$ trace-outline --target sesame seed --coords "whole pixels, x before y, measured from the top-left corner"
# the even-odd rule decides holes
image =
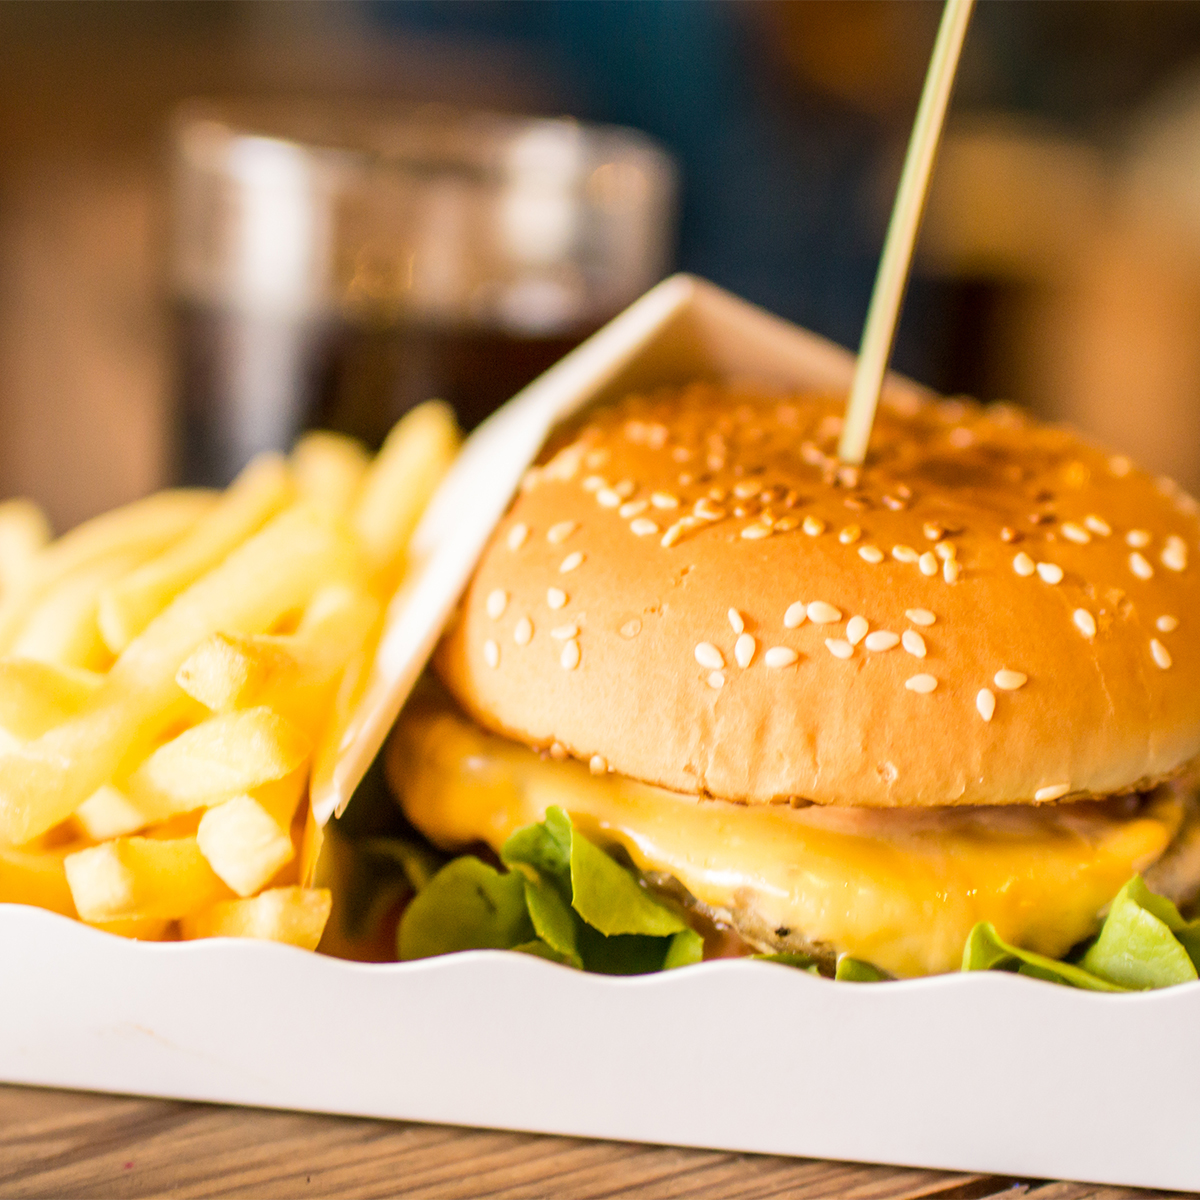
[[[554,628],[551,632],[551,637],[556,640],[563,641],[575,638],[579,632],[579,626],[574,622]]]
[[[876,546],[870,544],[859,547],[858,552],[859,556],[865,561],[872,564],[880,564],[884,559],[883,552]]]
[[[508,547],[512,552],[520,549],[527,539],[529,534],[529,527],[523,523],[519,523],[510,528],[507,538],[507,543]]]
[[[893,558],[897,561],[908,564],[917,563],[920,556],[916,550],[906,545],[898,544],[893,547],[891,552]]]
[[[552,587],[547,590],[547,604],[551,609],[556,610],[563,608],[566,605],[568,598],[565,592],[558,588]]]
[[[929,674],[918,674],[907,679],[904,685],[906,689],[919,694],[929,694],[937,688],[937,679]]]
[[[735,485],[732,490],[734,495],[741,499],[747,499],[758,495],[761,489],[760,484],[756,481],[744,481]]]
[[[592,775],[602,775],[607,773],[608,769],[607,761],[600,755],[596,754],[591,757],[589,761],[589,769]]]
[[[677,476],[677,481],[681,487],[689,486],[694,480],[694,474],[691,472],[682,472]]]
[[[1141,580],[1149,580],[1154,574],[1152,567],[1142,554],[1136,551],[1129,556],[1129,565],[1132,572]]]
[[[635,517],[646,510],[649,505],[648,500],[640,499],[623,503],[618,510],[618,515],[624,519]]]
[[[825,639],[825,644],[827,648],[834,657],[841,659],[849,659],[853,654],[854,647],[849,641],[841,639],[831,639]]]
[[[838,622],[842,619],[842,612],[834,606],[822,601],[815,601],[808,604],[806,611],[809,620],[816,624],[830,624]]]
[[[1111,535],[1112,531],[1111,526],[1102,518],[1094,514],[1089,514],[1084,519],[1084,525],[1093,533],[1103,537],[1107,537]]]
[[[631,639],[635,637],[640,633],[642,626],[640,618],[632,618],[621,625],[619,629],[620,635],[627,639]]]
[[[846,637],[851,645],[857,645],[867,635],[869,627],[867,620],[859,615],[851,617],[847,623],[846,630]]]
[[[552,544],[560,544],[576,530],[578,526],[576,522],[569,520],[557,523],[549,528],[547,532],[547,540]]]
[[[1094,616],[1087,609],[1078,608],[1072,613],[1072,618],[1076,626],[1083,635],[1090,639],[1095,636],[1097,627]]]
[[[724,659],[719,649],[711,643],[701,642],[694,648],[694,655],[697,662],[703,667],[714,670],[724,667]]]
[[[741,633],[735,643],[734,656],[738,666],[744,669],[751,665],[756,649],[756,641],[749,633]]]
[[[602,477],[598,475],[590,475],[583,480],[581,485],[584,490],[590,492],[597,492],[607,487],[607,481]]]
[[[914,624],[927,627],[933,625],[936,621],[936,617],[934,613],[926,609],[918,608],[907,609],[905,615],[908,620]]]
[[[923,526],[923,535],[927,540],[935,542],[939,541],[944,535],[944,528],[938,524],[933,522],[925,522]]]
[[[723,671],[715,670],[710,672],[707,678],[708,687],[718,690],[724,686],[725,678]]]
[[[565,642],[560,655],[560,664],[564,670],[573,670],[579,666],[581,656],[579,644],[575,639]]]
[[[887,494],[885,494],[881,497],[883,505],[891,511],[897,512],[905,510],[908,506],[908,502],[904,498]]]
[[[1001,528],[999,536],[1003,542],[1010,544],[1020,540],[1021,535],[1017,530],[1010,526],[1005,526]]]
[[[922,574],[930,577],[935,576],[938,572],[937,558],[933,552],[928,551],[920,555],[918,562],[919,568]]]
[[[1091,535],[1086,528],[1076,522],[1065,522],[1061,527],[1061,533],[1068,540],[1079,545],[1084,545],[1090,543]]]
[[[1036,570],[1036,565],[1030,556],[1026,553],[1022,551],[1017,554],[1013,560],[1013,568],[1019,576],[1026,577],[1032,576]]]
[[[1151,540],[1151,535],[1148,531],[1141,529],[1135,529],[1129,531],[1126,535],[1125,542],[1131,547],[1139,549],[1148,546]]]
[[[864,642],[866,649],[872,652],[883,652],[893,648],[900,643],[900,636],[891,631],[880,630],[869,633],[866,637]]]
[[[1151,639],[1150,644],[1150,648],[1151,654],[1157,666],[1164,670],[1170,668],[1172,664],[1172,659],[1166,647],[1157,639]]]
[[[772,528],[777,532],[788,532],[797,528],[800,523],[797,517],[785,517],[773,522]]]
[[[1183,539],[1175,535],[1169,536],[1165,546],[1160,556],[1160,560],[1164,566],[1173,571],[1180,572],[1187,568],[1187,546]]]
[[[773,529],[760,523],[756,523],[745,527],[740,532],[740,536],[745,539],[753,540],[769,537]]]
[[[727,616],[731,627],[736,635],[744,632],[745,626],[743,618],[737,609],[730,607],[727,612]]]
[[[651,504],[655,507],[661,509],[673,509],[679,506],[679,499],[671,493],[656,491],[651,496]]]
[[[560,743],[556,741],[550,745],[548,752],[552,760],[559,761],[565,761],[568,757],[568,753],[565,747]]]
[[[606,487],[597,491],[596,496],[597,501],[602,507],[609,508],[618,508],[622,502],[622,497],[618,492],[611,488]]]
[[[531,620],[526,615],[519,620],[514,628],[513,635],[514,642],[520,646],[528,645],[532,639],[534,630]]]
[[[814,516],[810,515],[805,517],[802,526],[805,533],[810,536],[818,536],[823,533],[826,527],[824,521]]]
[[[948,435],[948,440],[951,446],[960,449],[964,449],[972,445],[975,439],[974,433],[968,428],[963,426],[959,426],[951,430]]]
[[[630,523],[630,531],[639,537],[652,535],[659,532],[659,527],[656,522],[648,518],[638,517]]]
[[[994,714],[996,702],[996,698],[993,692],[987,688],[983,688],[976,695],[976,707],[979,714],[985,722],[990,722]]]
[[[1036,567],[1037,572],[1042,581],[1048,584],[1055,585],[1062,581],[1064,573],[1061,567],[1056,564],[1045,562],[1039,562]]]
[[[939,542],[935,545],[934,550],[938,558],[944,561],[954,560],[957,556],[957,550],[953,543],[944,540]]]
[[[948,584],[952,584],[956,583],[959,577],[961,570],[960,564],[954,559],[946,559],[943,564],[943,575],[944,581]]]
[[[764,655],[764,661],[767,667],[777,669],[783,668],[791,665],[798,660],[797,652],[787,647],[775,646],[767,650]]]
[[[1118,477],[1123,477],[1129,474],[1132,467],[1132,461],[1125,456],[1119,455],[1110,458],[1108,465],[1112,474]]]
[[[715,504],[709,498],[700,498],[693,507],[694,515],[704,520],[713,521],[723,519],[727,514],[725,509]]]
[[[927,651],[923,637],[916,630],[904,630],[901,640],[903,647],[908,653],[918,658],[925,658]]]
[[[725,488],[718,486],[714,486],[709,488],[707,495],[710,500],[719,503],[725,501],[728,497],[728,493]]]
[[[1039,803],[1050,802],[1058,799],[1067,794],[1070,790],[1070,784],[1066,783],[1062,783],[1039,788],[1035,793],[1034,800]]]
[[[839,533],[838,538],[839,542],[844,545],[850,545],[856,542],[861,536],[862,532],[860,527],[856,525],[845,526]]]
[[[483,653],[486,664],[493,669],[498,667],[500,659],[500,652],[497,644],[493,639],[488,639],[483,646]]]
[[[595,470],[605,465],[609,461],[610,453],[607,449],[599,448],[588,453],[585,459],[585,464],[589,470]]]
[[[585,557],[583,553],[579,551],[575,551],[568,555],[561,563],[559,569],[560,573],[568,573],[579,567],[584,561]]]
[[[693,453],[687,447],[681,446],[677,446],[672,449],[671,454],[673,461],[679,463],[688,462]]]
[[[1009,691],[1017,690],[1025,685],[1028,677],[1023,673],[1008,669],[1000,669],[994,676],[994,684],[1002,690]]]
[[[637,485],[631,480],[625,479],[615,485],[613,489],[622,500],[628,499],[632,495]]]
[[[1176,617],[1169,615],[1162,615],[1156,619],[1156,628],[1161,632],[1167,633],[1172,632],[1177,629],[1179,623]]]
[[[793,628],[797,627],[805,621],[807,613],[805,603],[799,601],[790,605],[785,612],[783,620],[785,628]]]
[[[672,525],[664,534],[660,541],[660,545],[664,548],[670,548],[678,542],[687,528],[681,520]]]
[[[503,614],[508,602],[508,593],[501,589],[496,589],[489,593],[486,602],[486,610],[489,617],[494,620],[499,619]]]

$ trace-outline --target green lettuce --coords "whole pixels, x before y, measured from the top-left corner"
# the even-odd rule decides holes
[[[647,891],[633,873],[577,832],[565,811],[552,806],[542,822],[517,830],[501,849],[502,872],[473,857],[454,859],[423,885],[405,910],[398,931],[398,956],[404,961],[467,949],[504,948],[521,951],[586,970],[610,974],[641,974],[700,962],[704,943],[678,912]]]

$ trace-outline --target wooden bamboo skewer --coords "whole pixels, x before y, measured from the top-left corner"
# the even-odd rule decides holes
[[[878,400],[890,356],[936,153],[974,0],[947,0],[944,9],[909,144],[869,308],[838,449],[842,462],[861,466],[865,458]]]

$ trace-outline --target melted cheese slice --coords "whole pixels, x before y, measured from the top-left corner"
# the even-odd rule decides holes
[[[701,902],[727,915],[753,941],[784,930],[860,958],[901,977],[957,970],[966,938],[976,921],[987,920],[1010,942],[1057,958],[1095,929],[1099,912],[1131,875],[1160,858],[1184,819],[1181,799],[1164,793],[1127,816],[1119,804],[911,811],[734,804],[682,795],[612,775],[596,777],[582,763],[549,761],[523,746],[484,732],[454,712],[419,708],[400,725],[389,752],[389,776],[412,823],[437,844],[451,849],[482,841],[498,850],[514,829],[541,820],[548,805],[564,807],[584,834],[602,845],[621,845],[642,871],[669,873]]]

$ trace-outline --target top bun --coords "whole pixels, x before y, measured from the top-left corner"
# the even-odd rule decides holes
[[[889,807],[1049,802],[1146,788],[1200,753],[1200,573],[1196,503],[1168,480],[1155,480],[1063,429],[1036,424],[1009,407],[919,401],[880,408],[865,469],[841,468],[834,457],[843,401],[695,384],[598,409],[549,447],[497,530],[438,656],[439,670],[461,704],[483,725],[525,742],[673,790],[747,802],[805,800],[821,804]]]

